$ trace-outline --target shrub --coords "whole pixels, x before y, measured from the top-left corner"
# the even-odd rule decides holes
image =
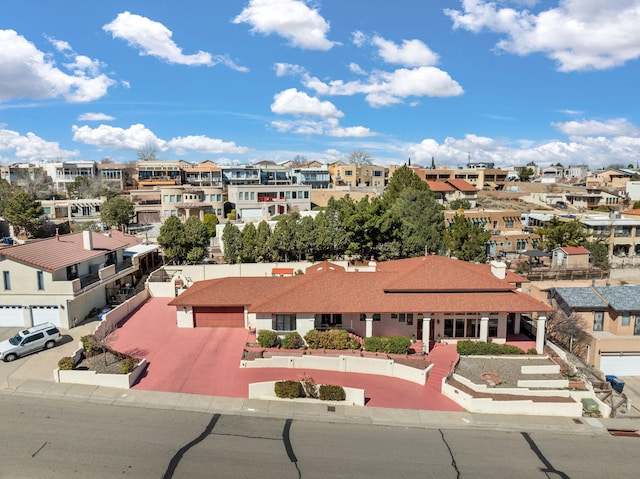
[[[532,355],[536,355],[538,354],[536,348],[530,348],[527,350],[527,354]]]
[[[120,363],[120,373],[123,374],[128,374],[132,372],[135,368],[136,366],[135,361],[131,358],[130,357],[123,359]]]
[[[271,330],[260,330],[257,336],[257,340],[260,346],[266,348],[272,348],[278,346],[278,337],[276,332]]]
[[[320,385],[319,390],[318,398],[321,400],[336,401],[344,401],[346,398],[346,394],[343,387],[338,385]]]
[[[384,338],[378,337],[372,336],[374,337],[368,337],[364,338],[364,347],[365,351],[372,352],[385,352],[385,343]]]
[[[280,381],[276,382],[274,387],[275,393],[278,398],[285,398],[292,399],[302,397],[304,395],[302,386],[300,382],[288,380],[289,381]]]
[[[60,359],[58,363],[58,368],[61,370],[73,370],[75,366],[75,362],[73,357],[68,357],[68,356]]]
[[[319,349],[320,347],[320,331],[314,329],[309,331],[308,331],[304,338],[306,342],[308,347],[311,349]]]
[[[282,347],[286,349],[299,349],[304,347],[304,341],[298,332],[294,331],[287,334],[284,338],[282,342]]]
[[[84,352],[90,353],[95,351],[99,349],[98,339],[93,334],[89,334],[81,337],[81,341],[83,348]]]
[[[524,351],[518,347],[504,344],[478,342],[467,340],[457,342],[457,352],[461,355],[517,355],[524,354]]]
[[[411,346],[411,339],[404,336],[394,336],[387,338],[385,349],[386,352],[392,354],[407,354],[409,349]]]

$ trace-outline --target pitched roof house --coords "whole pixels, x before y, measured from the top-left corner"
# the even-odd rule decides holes
[[[153,267],[147,261],[152,258],[158,245],[142,245],[139,238],[114,231],[103,233],[85,231],[66,235],[61,235],[0,249],[0,269],[2,276],[0,303],[0,326],[26,327],[45,322],[51,322],[63,328],[72,328],[86,317],[92,309],[101,308],[127,294],[126,285],[132,285],[145,268]]]
[[[539,346],[542,350],[545,315],[551,308],[519,290],[520,284],[528,280],[506,270],[504,263],[495,262],[491,265],[469,263],[439,256],[430,256],[378,263],[375,272],[347,272],[342,267],[326,261],[307,268],[305,275],[282,277],[225,278],[198,282],[169,304],[177,307],[177,322],[179,327],[252,327],[258,330],[267,329],[284,333],[295,330],[304,336],[309,330],[339,327],[364,337],[400,335],[420,339],[427,343],[437,337],[452,341],[463,339],[504,342],[508,333],[519,333],[520,314],[539,315]]]

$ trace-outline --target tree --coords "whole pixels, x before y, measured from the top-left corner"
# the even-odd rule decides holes
[[[453,210],[466,209],[470,209],[471,205],[469,201],[465,199],[461,198],[459,198],[452,201],[448,204],[449,209]]]
[[[296,155],[292,161],[292,164],[295,166],[300,167],[306,164],[308,161],[306,157],[302,155]]]
[[[253,223],[246,224],[241,233],[242,235],[242,247],[240,252],[240,256],[243,263],[251,263],[256,262],[257,252],[257,231]]]
[[[166,260],[174,264],[179,264],[182,258],[186,257],[187,252],[183,246],[182,239],[184,236],[184,225],[176,216],[169,216],[160,229],[160,233],[157,239],[158,243],[163,249],[164,256]]]
[[[608,247],[606,244],[598,240],[588,241],[584,244],[585,248],[589,250],[590,254],[589,261],[595,266],[599,268],[604,270],[608,270],[610,266],[609,260]]]
[[[359,167],[366,165],[372,165],[372,159],[371,155],[367,152],[362,150],[354,150],[349,155],[349,163],[355,165]]]
[[[207,229],[210,238],[216,237],[216,227],[219,223],[217,215],[212,213],[205,213],[204,216],[203,222]]]
[[[277,222],[269,239],[269,256],[272,261],[290,261],[292,255],[294,251],[295,232],[300,215],[296,212],[292,212],[279,217]]]
[[[316,243],[314,225],[314,219],[309,216],[304,216],[299,222],[295,230],[294,241],[294,249],[299,262],[303,259],[311,260],[314,256],[314,252],[316,247]]]
[[[482,263],[486,262],[486,243],[491,239],[491,233],[487,231],[480,225],[472,223],[468,218],[463,215],[456,214],[446,230],[445,231],[445,241],[448,249],[452,255],[461,260]]]
[[[563,222],[555,215],[548,223],[533,232],[537,234],[543,239],[539,242],[539,246],[543,249],[551,250],[559,246],[581,246],[586,242],[587,235],[583,228],[582,224],[576,219],[568,222]]]
[[[391,208],[392,212],[399,218],[400,226],[397,238],[401,245],[401,257],[408,257],[422,256],[429,252],[440,252],[443,248],[443,232],[444,226],[442,208],[435,200],[434,194],[430,191],[423,191],[407,188],[401,194]]]
[[[429,190],[427,183],[418,177],[412,169],[405,165],[397,169],[390,178],[389,183],[383,195],[383,197],[387,202],[390,205],[399,197],[401,192],[406,188],[412,188],[419,191],[424,191]]]
[[[29,236],[33,236],[37,232],[38,228],[42,225],[43,221],[44,210],[40,202],[36,200],[35,196],[31,194],[23,192],[19,192],[6,202],[4,209],[4,218],[17,230],[16,234],[21,231],[25,233]]]
[[[4,212],[7,204],[9,200],[10,200],[14,193],[13,189],[10,183],[3,179],[0,179],[0,217],[4,217]]]
[[[518,177],[520,181],[524,182],[528,182],[535,173],[533,169],[528,167],[526,168],[521,168],[518,172]]]
[[[134,203],[128,199],[121,197],[113,197],[103,203],[100,209],[100,214],[102,223],[110,227],[115,227],[119,229],[128,225],[135,216]]]
[[[151,142],[147,142],[137,150],[137,158],[141,161],[156,160],[156,154],[158,150],[155,145]]]
[[[575,313],[567,314],[563,311],[558,309],[549,314],[546,323],[546,330],[547,336],[567,349],[571,352],[583,357],[590,337],[586,331],[588,327],[587,322],[584,318]]]
[[[637,201],[633,203],[632,209],[640,209],[640,201]],[[1,215],[1,211],[0,213]]]
[[[191,264],[199,263],[207,254],[210,236],[207,226],[196,216],[191,216],[184,223],[183,235],[181,239],[181,243],[183,247],[183,251],[186,251],[186,256],[181,259],[186,261]]]
[[[100,179],[96,177],[79,176],[74,179],[75,180],[67,185],[67,191],[70,198],[93,198],[102,196],[102,193],[109,189],[105,187]]]
[[[231,264],[238,263],[241,259],[240,255],[242,248],[242,235],[238,227],[231,223],[227,223],[223,229],[222,240],[224,247],[223,257],[226,263]]]
[[[255,262],[264,262],[268,261],[268,249],[269,239],[271,235],[271,229],[268,223],[263,219],[258,225],[256,232],[256,255]]]

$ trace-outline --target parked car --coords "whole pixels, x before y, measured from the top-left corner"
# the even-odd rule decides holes
[[[555,203],[555,207],[559,209],[568,209],[568,205],[563,201],[558,201]]]
[[[20,357],[39,350],[52,348],[61,340],[61,334],[57,327],[50,323],[44,323],[20,331],[10,339],[0,342],[0,359],[6,362],[10,362]]]

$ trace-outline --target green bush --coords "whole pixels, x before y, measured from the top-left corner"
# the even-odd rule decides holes
[[[83,348],[84,352],[90,353],[95,351],[99,349],[98,341],[94,334],[89,334],[81,337],[81,341]]]
[[[73,357],[68,357],[68,356],[60,359],[58,363],[58,368],[61,370],[73,370],[75,366],[75,362]]]
[[[304,396],[303,388],[299,381],[293,381],[289,380],[287,381],[280,381],[276,382],[274,387],[275,393],[278,398],[285,398],[292,399],[302,397]]]
[[[278,344],[278,337],[276,332],[271,330],[260,330],[257,336],[257,340],[260,346],[266,348],[275,348]]]
[[[374,337],[368,337],[364,338],[364,347],[365,351],[372,352],[385,352],[385,343],[384,338],[380,337],[372,336]]]
[[[304,341],[298,332],[294,331],[287,334],[284,338],[282,342],[282,347],[285,349],[300,349],[304,347]]]
[[[120,370],[121,374],[129,374],[135,369],[136,365],[135,361],[131,358],[124,358],[120,363]]]
[[[411,346],[411,342],[410,338],[403,336],[393,336],[393,337],[386,338],[385,352],[392,354],[407,354]]]
[[[308,331],[304,337],[308,347],[311,349],[318,349],[321,347],[320,344],[320,331],[314,329],[309,331]]]
[[[319,385],[319,392],[318,397],[320,400],[331,401],[344,401],[346,397],[345,391],[343,387],[338,385]]]
[[[472,355],[519,355],[524,354],[524,351],[518,347],[504,344],[478,342],[467,340],[457,342],[457,352],[461,355],[465,356]]]
[[[536,348],[530,348],[527,350],[527,354],[532,355],[537,355],[538,353]]]

